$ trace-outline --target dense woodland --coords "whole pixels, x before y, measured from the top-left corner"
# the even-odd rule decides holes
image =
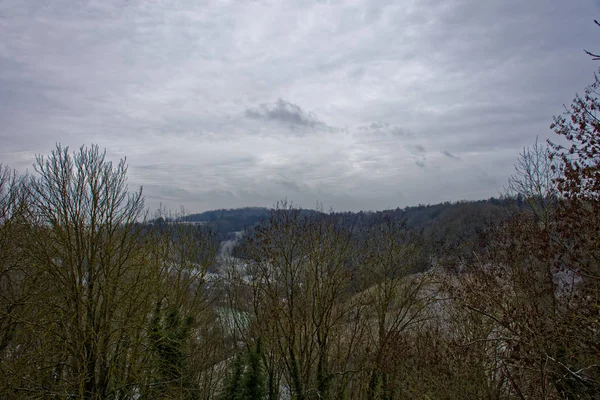
[[[221,210],[194,216],[146,213],[142,192],[128,192],[125,161],[113,165],[95,145],[73,152],[59,146],[47,156],[38,156],[33,174],[22,176],[5,167],[0,172],[0,398],[168,399],[600,399],[600,122],[598,118],[598,79],[551,125],[562,145],[536,143],[521,154],[505,198],[391,210],[384,212],[344,213],[300,210],[283,200],[272,209]],[[219,243],[229,231],[247,230],[230,255],[219,253]]]

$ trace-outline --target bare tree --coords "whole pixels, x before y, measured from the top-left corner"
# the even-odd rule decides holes
[[[33,226],[27,250],[30,258],[46,281],[44,287],[45,295],[39,298],[38,305],[46,314],[43,321],[47,328],[34,323],[32,334],[42,334],[45,350],[37,361],[51,383],[34,390],[62,392],[82,398],[104,398],[126,389],[132,378],[123,375],[131,372],[136,352],[140,354],[142,349],[128,341],[131,330],[139,329],[144,318],[145,288],[152,272],[144,269],[144,258],[140,249],[140,220],[143,216],[143,200],[141,191],[129,194],[126,182],[127,167],[123,159],[114,167],[96,145],[70,154],[68,149],[58,145],[48,157],[38,156],[34,167],[37,175],[31,178],[29,184],[31,193],[30,222]]]
[[[557,189],[555,181],[557,174],[556,163],[551,156],[551,147],[540,143],[537,139],[533,146],[524,148],[520,154],[516,165],[514,175],[509,178],[508,188],[506,190],[509,196],[524,200],[530,209],[543,224],[550,224],[551,213],[556,204],[557,196]]]
[[[11,373],[19,367],[20,362],[17,350],[21,344],[21,333],[24,320],[31,310],[31,298],[36,294],[38,283],[37,277],[28,264],[24,248],[27,235],[27,226],[25,222],[27,207],[27,189],[25,180],[7,167],[0,165],[0,378],[0,392],[6,392],[11,384]]]
[[[368,326],[370,354],[368,367],[369,381],[366,391],[367,398],[388,398],[398,392],[396,373],[404,359],[390,356],[402,337],[409,331],[430,317],[425,311],[435,300],[435,289],[430,273],[417,274],[422,248],[419,243],[417,236],[406,227],[405,221],[388,215],[384,220],[371,227],[364,234],[365,238],[361,250],[362,257],[361,264],[362,292],[358,295],[365,307],[364,311],[368,316],[365,320]]]
[[[256,264],[254,276],[254,312],[256,324],[261,328],[257,332],[264,340],[265,350],[276,354],[276,361],[283,370],[286,382],[293,396],[298,399],[319,398],[328,398],[333,395],[332,390],[343,391],[341,387],[334,385],[334,380],[347,374],[346,365],[336,352],[338,340],[346,340],[346,320],[349,310],[348,304],[350,277],[347,263],[352,246],[352,233],[329,216],[309,214],[284,203],[274,210],[267,223],[256,231],[252,243]]]

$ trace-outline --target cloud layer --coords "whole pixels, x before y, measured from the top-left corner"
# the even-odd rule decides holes
[[[548,128],[553,116],[591,81],[597,66],[582,50],[598,51],[600,32],[592,21],[599,8],[596,1],[518,0],[411,0],[295,1],[92,0],[70,1],[4,0],[0,8],[0,161],[22,170],[30,168],[36,153],[47,154],[57,141],[73,147],[97,142],[113,159],[128,156],[131,186],[143,185],[150,205],[186,206],[189,210],[271,204],[284,197],[309,208],[319,201],[336,209],[375,209],[449,200],[484,198],[499,194],[508,177],[521,147],[552,135]]]

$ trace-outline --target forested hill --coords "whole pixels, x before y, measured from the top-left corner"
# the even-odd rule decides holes
[[[365,219],[367,224],[375,224],[387,217],[402,218],[409,229],[420,234],[424,245],[431,256],[448,259],[458,259],[471,256],[480,250],[482,245],[481,238],[485,230],[489,227],[498,225],[512,214],[518,212],[524,205],[519,201],[508,198],[499,199],[491,198],[487,200],[448,202],[432,205],[421,205],[392,210],[382,211],[366,214]],[[360,216],[361,212],[355,215]]]
[[[186,216],[183,220],[190,222],[196,222],[210,224],[222,237],[232,232],[241,231],[250,228],[269,216],[269,209],[261,207],[245,207],[236,209],[222,209],[212,210]]]
[[[431,205],[422,205],[378,211],[342,212],[329,215],[357,225],[369,226],[380,222],[387,217],[402,218],[410,230],[420,234],[425,245],[432,256],[450,255],[454,258],[461,258],[472,254],[478,246],[478,239],[486,227],[496,225],[507,217],[510,211],[515,209],[518,205],[515,200],[491,198],[487,200],[450,202]],[[268,218],[271,209],[258,207],[247,207],[236,209],[225,209],[213,210],[187,216],[186,221],[203,223],[209,225],[218,233],[222,241],[230,237],[233,232],[247,231],[257,226]],[[233,253],[243,258],[245,253],[237,246]],[[312,210],[303,210],[302,212],[316,214],[320,212]]]
[[[505,213],[506,207],[516,205],[515,201],[508,199],[501,199],[491,198],[487,200],[450,202],[431,205],[422,205],[378,211],[341,212],[333,214],[349,218],[356,218],[362,220],[376,220],[386,215],[402,216],[406,218],[407,224],[412,228],[429,230],[432,226],[445,225],[451,230],[451,225],[459,225],[464,228],[468,226],[480,225],[483,220],[494,220]],[[246,207],[234,209],[217,209],[188,215],[183,219],[188,222],[194,222],[210,224],[220,233],[224,234],[244,230],[254,226],[268,217],[271,209],[264,207]],[[310,213],[319,213],[319,211],[305,209],[303,212]]]

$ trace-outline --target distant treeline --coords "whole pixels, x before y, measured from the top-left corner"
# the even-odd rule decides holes
[[[523,198],[506,196],[501,198],[491,198],[486,200],[447,202],[431,205],[422,205],[378,211],[341,212],[329,214],[321,213],[353,227],[357,233],[368,231],[368,227],[381,223],[386,219],[392,219],[402,221],[410,231],[419,235],[430,260],[442,260],[446,263],[459,263],[479,253],[484,247],[486,232],[506,220],[509,216],[522,210],[524,206]],[[193,215],[196,221],[210,221],[221,235],[227,235],[229,227],[234,226],[246,229],[248,233],[233,250],[233,255],[244,259],[248,257],[247,246],[248,240],[252,235],[253,229],[266,222],[269,215],[269,208],[243,208],[230,210],[217,210]],[[252,214],[252,218],[244,217]],[[309,211],[315,213],[319,211]]]

